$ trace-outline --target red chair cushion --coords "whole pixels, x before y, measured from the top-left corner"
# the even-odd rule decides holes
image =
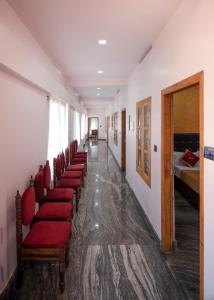
[[[71,188],[59,189],[55,188],[50,190],[49,190],[47,194],[44,198],[44,201],[53,202],[71,202],[73,198],[75,191]]]
[[[82,158],[87,159],[87,155],[83,154],[76,152],[78,153],[75,153],[73,157],[76,158]]]
[[[28,234],[24,240],[23,245],[28,248],[63,248],[67,245],[71,231],[71,223],[67,221],[57,222],[59,221],[42,221],[34,224],[31,230]]]
[[[65,171],[61,177],[62,178],[81,178],[82,176],[82,172],[80,171]]]
[[[36,200],[34,187],[30,187],[26,189],[22,196],[21,202],[22,212],[22,221],[23,225],[29,225],[32,221],[33,218],[35,214],[35,200]]]
[[[66,218],[66,219],[72,216],[72,205],[69,203],[47,203],[43,205],[42,205],[35,217],[38,219],[46,219],[62,220]]]
[[[85,169],[85,165],[83,164],[78,164],[74,165],[69,165],[67,169],[69,171],[84,171]]]
[[[48,163],[45,164],[47,165],[45,165],[43,170],[44,180],[44,186],[45,188],[49,188],[50,187],[51,179],[51,172],[50,167]]]
[[[60,188],[73,188],[75,189],[81,187],[81,179],[73,178],[72,179],[68,178],[63,178],[59,180],[57,184],[57,187]]]
[[[190,151],[188,150],[186,150],[186,151],[182,157],[181,159],[187,166],[192,167],[199,161],[199,157]]]
[[[87,161],[87,159],[82,157],[73,157],[72,160],[72,164],[73,162],[82,163],[86,163]]]
[[[43,200],[44,194],[44,179],[43,172],[38,172],[35,177],[34,182],[34,186],[35,190],[36,200],[37,202],[41,202]]]

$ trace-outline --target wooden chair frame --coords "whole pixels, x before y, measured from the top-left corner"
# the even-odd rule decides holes
[[[54,175],[54,187],[57,188],[58,188],[57,183],[60,179],[61,178],[57,178],[56,173],[56,157],[55,159],[54,157],[53,163],[54,169],[53,167],[54,171],[53,169]],[[76,211],[78,211],[78,203],[80,199],[81,193],[81,187],[79,187],[75,189],[76,195]],[[61,160],[60,159],[60,157],[58,155],[57,159]],[[61,167],[60,168],[61,170]]]
[[[69,239],[67,245],[63,248],[25,248],[23,245],[22,221],[22,215],[21,196],[18,190],[17,192],[15,203],[16,207],[16,225],[17,247],[17,258],[18,270],[17,277],[18,275],[17,282],[17,288],[20,288],[22,283],[23,265],[25,261],[44,261],[54,263],[59,263],[59,276],[60,279],[59,284],[60,292],[63,293],[65,288],[65,283],[64,279],[65,275],[65,268],[69,262],[68,258],[69,248]]]

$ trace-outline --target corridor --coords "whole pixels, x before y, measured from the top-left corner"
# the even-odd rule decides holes
[[[57,288],[57,274],[55,266],[41,264],[29,266],[25,271],[23,286],[17,298],[21,300],[61,299],[65,300],[82,299],[106,300],[123,299],[149,299],[179,300],[188,299],[182,291],[181,287],[159,250],[159,242],[149,224],[145,215],[119,169],[105,142],[90,142],[88,149],[89,156],[88,169],[85,187],[82,193],[78,215],[74,217],[73,232],[70,247],[70,262],[66,272],[66,288],[63,295],[59,295]]]

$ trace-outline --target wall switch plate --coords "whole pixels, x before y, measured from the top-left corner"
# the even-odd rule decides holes
[[[210,160],[213,160],[214,162],[214,148],[212,147],[205,146],[204,149],[204,157]]]
[[[157,152],[157,145],[154,145],[154,152]]]

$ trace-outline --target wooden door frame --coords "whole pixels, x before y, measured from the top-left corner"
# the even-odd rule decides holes
[[[89,119],[91,119],[96,118],[98,121],[98,130],[97,128],[98,131],[97,140],[99,140],[99,117],[88,117],[88,141],[90,138],[89,132],[90,130],[90,124]]]
[[[121,170],[124,171],[126,170],[126,109],[123,109],[121,112]],[[125,136],[125,143],[124,140],[124,134]]]
[[[161,141],[162,141],[161,165],[161,238],[161,249],[165,252],[171,251],[173,247],[173,233],[174,229],[173,212],[173,176],[172,172],[173,164],[173,151],[172,147],[173,143],[172,136],[173,131],[172,104],[172,96],[174,93],[195,85],[199,84],[199,90],[200,122],[200,299],[204,300],[204,159],[203,155],[204,147],[204,72],[202,71],[181,81],[161,91],[162,100]]]

